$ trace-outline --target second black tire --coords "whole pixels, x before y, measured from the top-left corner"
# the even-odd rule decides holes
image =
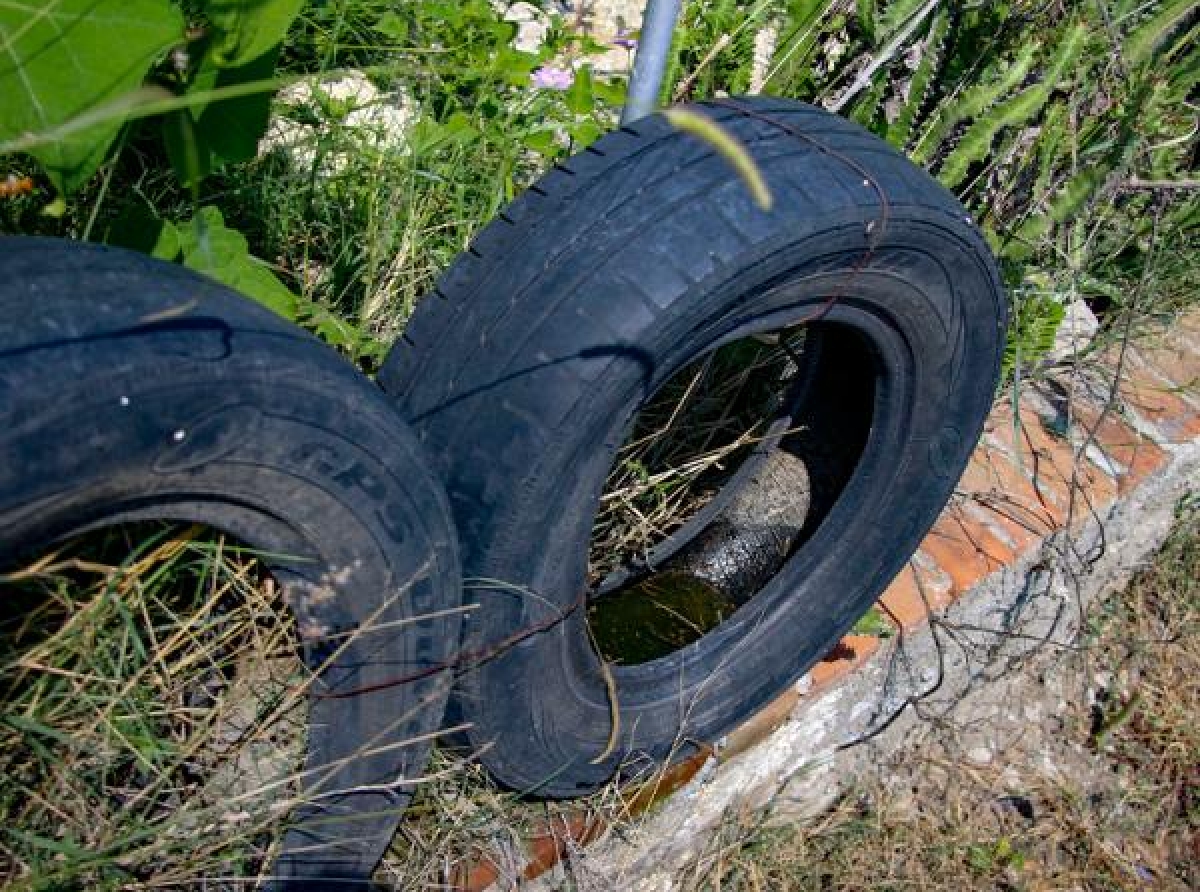
[[[986,242],[953,196],[896,151],[850,122],[800,103],[759,98],[699,106],[748,148],[774,197],[772,210],[757,208],[744,185],[714,149],[656,116],[609,135],[545,176],[481,233],[421,306],[382,370],[381,382],[416,429],[448,490],[477,610],[467,620],[465,648],[480,664],[459,678],[451,707],[483,762],[504,784],[548,795],[576,795],[601,785],[623,766],[656,763],[729,731],[802,675],[870,606],[912,553],[948,499],[979,435],[995,390],[1006,328],[1006,299]],[[748,603],[704,638],[668,656],[636,666],[605,667],[589,639],[585,610],[588,541],[607,475],[639,406],[686,363],[735,340],[808,322],[831,358],[825,379],[868,373],[872,415],[858,463],[818,528]]]

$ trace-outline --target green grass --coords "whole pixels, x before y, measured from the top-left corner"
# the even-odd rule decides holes
[[[993,241],[1014,290],[1037,294],[1037,303],[1013,325],[1010,358],[1031,369],[1044,352],[1056,305],[1079,297],[1107,307],[1127,293],[1125,281],[1139,276],[1155,218],[1163,238],[1175,240],[1177,292],[1195,291],[1196,205],[1194,192],[1136,185],[1194,179],[1193,125],[1197,67],[1193,14],[1177,2],[1077,1],[1048,5],[1026,0],[974,5],[918,19],[922,4],[901,0],[849,5],[831,0],[713,0],[686,4],[664,94],[683,88],[690,99],[743,91],[749,82],[755,33],[772,22],[780,34],[767,91],[815,102],[840,97],[869,62],[875,74],[852,95],[845,112],[921,160],[956,190]],[[274,157],[221,166],[192,193],[171,173],[153,122],[127,127],[109,164],[53,218],[41,213],[54,199],[47,180],[38,176],[35,194],[0,200],[0,230],[128,241],[133,216],[185,222],[202,206],[216,205],[288,287],[339,317],[357,335],[340,345],[371,371],[433,281],[476,231],[551,161],[614,125],[621,85],[581,74],[568,92],[530,89],[530,73],[541,64],[584,63],[597,48],[556,24],[546,47],[536,54],[518,53],[508,45],[514,31],[485,1],[418,0],[401,13],[380,0],[329,0],[305,5],[282,50],[279,78],[361,67],[385,94],[400,93],[418,111],[418,121],[405,146],[365,145],[336,103],[276,111],[316,126],[316,160],[296,165]],[[39,174],[30,158],[0,159],[0,176]]]

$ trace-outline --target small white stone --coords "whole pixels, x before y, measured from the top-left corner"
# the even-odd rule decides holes
[[[986,765],[991,763],[993,756],[991,749],[985,746],[976,746],[967,751],[967,758],[973,763],[980,765]]]
[[[126,407],[130,406],[130,399],[126,396],[121,396],[119,399],[119,403],[121,407]]]
[[[550,18],[534,5],[527,2],[515,2],[504,13],[504,20],[517,25],[517,33],[513,41],[514,48],[525,53],[536,53],[542,46],[550,29]]]
[[[349,166],[355,151],[364,147],[393,151],[405,151],[409,132],[420,113],[415,100],[403,90],[383,94],[362,72],[352,71],[339,78],[319,78],[294,84],[280,91],[276,98],[281,104],[295,108],[305,108],[323,119],[319,125],[298,122],[282,114],[273,116],[268,128],[258,147],[260,157],[275,152],[283,153],[299,169],[311,168],[318,158],[318,146],[324,141],[329,147],[323,152],[317,173],[325,177],[338,175]]]
[[[186,432],[181,429],[175,431],[172,436],[173,441],[178,443],[183,441],[186,436]]]
[[[1088,347],[1099,329],[1099,321],[1087,303],[1077,298],[1066,304],[1063,318],[1055,337],[1054,346],[1048,357],[1052,361],[1060,362],[1071,358]]]

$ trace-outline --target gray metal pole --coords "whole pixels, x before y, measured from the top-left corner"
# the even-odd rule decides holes
[[[621,124],[628,124],[652,114],[657,108],[673,36],[683,0],[648,0],[644,13],[642,26],[629,85],[626,103],[622,112]]]

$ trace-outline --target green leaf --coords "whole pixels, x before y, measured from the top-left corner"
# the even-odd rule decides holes
[[[528,133],[523,139],[524,144],[529,148],[543,157],[547,157],[557,154],[558,150],[556,139],[556,132],[552,129],[545,129]]]
[[[409,34],[409,22],[390,10],[383,14],[375,26],[376,30],[396,43],[400,43],[406,40]]]
[[[603,135],[604,130],[592,120],[585,120],[570,128],[570,132],[573,150],[578,151],[593,143]]]
[[[608,81],[602,79],[593,82],[593,93],[598,101],[607,105],[619,107],[626,101],[626,84],[624,80]]]
[[[158,217],[144,204],[138,203],[125,208],[104,231],[102,239],[104,243],[142,252],[166,261],[173,261],[179,256],[181,249],[179,230],[171,223]]]
[[[365,339],[362,333],[317,303],[293,294],[264,263],[249,253],[247,239],[236,230],[226,227],[220,211],[213,206],[200,209],[188,226],[178,231],[184,265],[209,276],[265,306],[287,319],[304,324],[334,346],[359,349]]]
[[[1041,45],[1036,41],[1030,41],[1024,45],[1018,58],[1001,71],[990,68],[979,81],[954,102],[948,100],[942,103],[937,114],[927,126],[913,150],[914,159],[923,163],[929,161],[945,136],[960,122],[986,113],[1004,96],[1023,82],[1032,68]]]
[[[972,164],[983,159],[988,153],[995,138],[1002,130],[1023,125],[1040,113],[1054,90],[1072,69],[1088,38],[1088,31],[1085,25],[1076,25],[1069,29],[1056,48],[1054,58],[1039,83],[994,106],[972,124],[953,151],[946,159],[938,175],[939,179],[950,188],[960,185]]]
[[[193,186],[222,163],[235,163],[256,157],[258,144],[269,124],[273,88],[259,92],[206,104],[172,113],[164,118],[164,137],[172,164],[184,185]],[[221,68],[206,55],[188,90],[189,95],[203,96],[207,92],[221,90],[241,84],[269,82],[274,73],[280,48],[276,46],[245,65]]]
[[[467,145],[479,137],[479,132],[464,113],[456,111],[445,121],[440,123],[428,117],[423,117],[419,119],[410,136],[410,143],[417,154],[426,153],[438,149]]]
[[[949,31],[950,17],[944,10],[939,10],[934,16],[928,36],[923,46],[920,60],[910,82],[908,96],[895,121],[887,128],[887,140],[901,149],[907,144],[915,123],[921,113],[942,63],[942,55]]]
[[[1056,334],[1065,315],[1065,306],[1050,296],[1038,293],[1018,292],[1014,294],[1013,307],[1002,365],[1002,376],[1006,381],[1017,366],[1025,367],[1033,365],[1053,349]]]
[[[185,266],[207,275],[255,300],[289,320],[296,320],[299,299],[262,263],[250,255],[245,237],[235,230],[226,227],[220,211],[213,206],[200,209],[187,228],[180,231],[180,242]]]
[[[564,96],[567,107],[573,114],[584,115],[590,114],[594,108],[594,102],[593,83],[591,66],[586,65],[576,70],[574,79],[570,87],[565,91]]]
[[[184,25],[182,14],[166,0],[25,0],[0,3],[0,144],[23,134],[49,131],[98,106],[138,89],[156,58],[182,40]],[[56,187],[63,193],[74,191],[96,172],[125,120],[115,116],[75,132],[61,140],[31,149],[31,153],[43,164]]]
[[[208,163],[210,155],[206,148],[201,145],[200,139],[195,130],[195,121],[189,109],[181,109],[165,114],[162,120],[162,134],[168,157],[172,167],[182,183],[193,188],[211,171]]]
[[[792,95],[795,88],[811,76],[810,57],[822,35],[821,23],[832,10],[837,0],[791,0],[788,4],[789,29],[777,48],[771,68],[773,73],[767,84],[769,91],[781,95]]]
[[[1125,55],[1135,65],[1150,61],[1161,44],[1174,32],[1179,29],[1188,17],[1195,12],[1196,7],[1195,0],[1176,0],[1165,4],[1156,15],[1141,25],[1129,35],[1125,42]]]
[[[526,86],[530,76],[539,63],[536,55],[502,47],[495,55],[495,66],[506,83],[515,86]]]
[[[925,0],[890,0],[879,20],[877,28],[878,35],[881,41],[892,36],[904,27],[923,4]]]
[[[217,31],[210,53],[219,67],[238,67],[257,59],[282,42],[303,5],[304,0],[202,0],[200,8]]]
[[[856,0],[856,11],[859,24],[868,42],[873,44],[875,39],[876,21],[876,7],[875,0]]]
[[[264,90],[263,92],[217,102],[205,106],[196,117],[197,127],[215,158],[228,162],[238,162],[255,157],[259,140],[267,129],[274,90]],[[268,81],[273,77],[281,47],[277,45],[245,65],[218,70],[202,65],[189,91],[217,90],[238,84]]]

